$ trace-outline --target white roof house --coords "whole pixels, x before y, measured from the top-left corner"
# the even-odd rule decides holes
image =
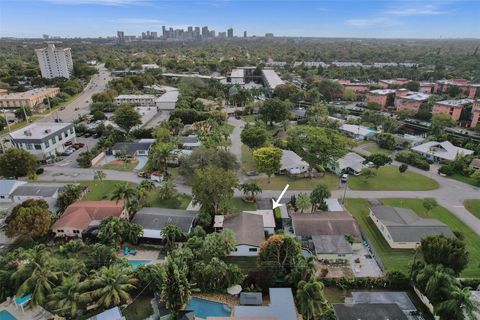
[[[308,163],[306,162],[299,156],[294,152],[290,150],[282,150],[281,166],[280,171],[286,171],[290,174],[299,174],[308,171],[309,167]]]
[[[344,173],[351,173],[356,174],[360,172],[363,168],[364,167],[363,163],[366,159],[356,153],[350,152],[341,158],[336,161],[336,167],[332,168],[337,174]]]
[[[274,69],[263,69],[262,72],[263,77],[265,84],[265,85],[269,91],[273,92],[278,85],[285,84],[285,83],[279,76]]]
[[[155,104],[159,109],[164,110],[170,110],[174,109],[177,103],[179,95],[179,91],[177,90],[169,90],[159,97],[155,99]]]
[[[26,184],[27,182],[15,180],[13,179],[1,179],[0,182],[0,202],[11,202],[12,200],[11,195],[12,197],[13,192],[20,186]]]
[[[474,151],[467,149],[459,147],[454,146],[451,142],[447,141],[442,142],[430,141],[423,144],[415,146],[410,150],[421,154],[428,159],[435,161],[445,160],[454,161],[457,157],[470,155],[474,153]]]
[[[344,123],[340,128],[344,133],[356,139],[362,139],[360,140],[366,139],[372,137],[377,133],[373,130],[363,126],[358,125],[348,124]]]

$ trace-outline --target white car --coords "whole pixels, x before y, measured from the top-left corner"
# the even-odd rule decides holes
[[[375,166],[373,162],[368,162],[366,165],[367,168],[374,168]]]
[[[342,183],[346,183],[348,180],[349,175],[347,174],[343,174],[341,177],[341,181]]]

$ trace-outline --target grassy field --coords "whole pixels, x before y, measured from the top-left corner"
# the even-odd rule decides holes
[[[187,195],[180,195],[173,199],[160,199],[157,192],[155,190],[151,190],[146,200],[146,205],[150,207],[166,208],[173,209],[186,209],[191,200],[191,197]]]
[[[363,232],[365,233],[377,253],[380,257],[386,269],[390,271],[396,270],[404,272],[406,275],[409,272],[408,265],[413,260],[414,250],[391,249],[373,222],[368,216],[369,210],[369,206],[366,199],[346,199],[346,206],[350,213],[354,216]]]
[[[252,211],[256,210],[256,204],[243,201],[241,198],[232,198],[232,200],[230,200],[229,205],[232,212],[233,213],[235,213],[245,211]]]
[[[412,190],[410,191],[419,190],[430,190],[437,189],[439,186],[437,182],[420,174],[407,170],[405,173],[401,174],[396,166],[384,166],[386,167],[381,167],[377,170],[373,169],[378,175],[365,181],[365,179],[361,176],[354,176],[350,177],[348,184],[351,189],[356,190]]]
[[[338,176],[327,173],[322,177],[311,178],[306,178],[296,179],[285,176],[272,176],[270,184],[268,184],[268,178],[258,178],[249,180],[248,182],[254,182],[258,184],[262,189],[269,190],[283,190],[286,184],[290,185],[289,190],[312,190],[320,183],[326,183],[331,190],[335,190],[339,188],[339,180]]]
[[[477,200],[466,200],[464,204],[467,209],[468,210],[474,215],[478,218],[480,219],[480,200],[476,199]]]
[[[123,183],[122,181],[109,180],[105,180],[101,182],[93,181],[83,181],[79,184],[86,185],[89,189],[89,191],[84,198],[84,200],[109,200],[111,197],[116,184]]]
[[[371,153],[379,153],[387,155],[390,155],[391,153],[391,151],[386,149],[380,148],[380,147],[376,145],[372,145],[370,146],[364,147],[363,149]]]
[[[241,164],[243,172],[254,171],[255,169],[255,165],[252,152],[249,147],[243,144],[242,143],[241,152],[242,164]]]
[[[412,209],[414,211],[420,216],[426,218],[434,218],[448,225],[452,231],[459,231],[463,233],[466,247],[470,255],[470,262],[462,273],[461,277],[471,278],[476,277],[480,277],[480,267],[479,269],[480,261],[480,236],[478,235],[471,229],[449,211],[444,208],[439,206],[428,212],[425,209],[422,204],[422,200],[418,199],[381,199],[384,204]]]
[[[464,176],[459,174],[455,174],[447,177],[450,178],[451,178],[461,182],[475,186],[480,187],[480,183],[479,183],[472,178],[467,176]]]
[[[124,161],[118,160],[116,160],[106,164],[101,168],[105,169],[121,171],[129,171],[127,172],[133,171],[133,169],[137,166],[138,162],[138,160],[134,160],[127,163],[122,162]]]

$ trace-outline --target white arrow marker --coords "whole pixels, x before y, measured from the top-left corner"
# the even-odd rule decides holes
[[[280,195],[277,201],[276,202],[274,198],[272,198],[273,208],[271,209],[274,209],[278,207],[282,206],[284,205],[279,203],[282,198],[289,187],[289,185],[287,184]]]

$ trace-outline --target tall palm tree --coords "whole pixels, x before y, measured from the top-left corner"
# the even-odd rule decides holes
[[[28,294],[32,294],[32,300],[33,305],[41,304],[45,302],[48,295],[51,293],[54,286],[54,282],[58,280],[59,276],[59,272],[53,269],[51,264],[53,259],[49,251],[46,251],[45,246],[41,245],[24,253],[24,262],[20,264],[16,272],[11,275],[11,279],[22,282],[17,292],[17,296],[23,296]]]
[[[162,230],[162,237],[165,242],[166,247],[170,249],[172,248],[175,242],[176,241],[182,237],[182,233],[178,226],[174,225],[166,225]]]
[[[90,297],[85,292],[85,283],[79,282],[79,278],[77,274],[75,276],[63,279],[62,283],[58,286],[53,289],[53,293],[48,297],[49,299],[48,305],[52,308],[54,312],[70,317],[74,317],[81,306],[88,303],[90,301]]]
[[[473,320],[477,319],[475,312],[478,312],[480,309],[480,304],[472,299],[471,289],[467,287],[462,289],[456,286],[453,291],[451,291],[449,299],[438,303],[435,307],[435,314],[439,316],[441,320],[462,320],[464,319]]]
[[[447,300],[455,284],[455,278],[451,275],[453,275],[453,271],[440,265],[427,265],[422,269],[416,277],[416,283],[419,287],[422,292],[427,296],[433,305],[442,301]]]
[[[94,272],[93,278],[86,281],[85,285],[93,290],[87,292],[89,298],[97,301],[97,304],[106,308],[112,307],[118,305],[122,302],[128,302],[130,299],[129,291],[135,289],[136,279],[117,266],[112,265],[107,267],[105,266]]]
[[[323,314],[325,305],[326,305],[326,300],[323,294],[324,285],[320,282],[313,279],[310,279],[308,282],[303,280],[298,283],[298,288],[296,292],[296,298],[297,306],[299,311],[302,315],[305,320],[315,319],[316,316],[320,316]]]
[[[123,200],[125,201],[125,205],[129,213],[137,200],[137,192],[129,183],[125,182],[124,184],[116,184],[111,197],[111,200],[116,200],[117,204],[119,200]]]

